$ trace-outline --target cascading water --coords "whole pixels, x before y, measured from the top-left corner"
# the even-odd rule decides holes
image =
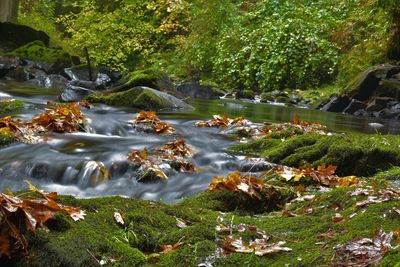
[[[159,112],[161,119],[173,124],[178,133],[169,137],[139,132],[128,122],[136,116],[136,110],[99,105],[89,109],[81,108],[88,120],[86,132],[67,134],[50,134],[45,137],[46,141],[35,145],[16,143],[0,149],[0,189],[20,190],[26,188],[22,180],[28,179],[37,186],[48,191],[56,191],[62,194],[71,194],[78,197],[89,197],[113,195],[122,195],[151,200],[161,200],[167,202],[175,202],[184,197],[191,196],[205,190],[215,175],[224,176],[228,173],[237,170],[249,171],[253,163],[242,157],[229,154],[226,150],[234,141],[219,133],[220,129],[195,127],[195,121],[219,113],[226,113],[231,116],[243,116],[254,121],[289,121],[296,115],[306,120],[325,124],[332,129],[345,130],[375,131],[367,125],[373,121],[368,119],[304,109],[247,103],[232,103],[225,101],[209,101],[195,100],[192,104],[196,107],[196,111],[184,112]],[[143,183],[137,182],[138,173],[126,159],[130,150],[147,148],[153,150],[167,142],[182,137],[197,151],[191,160],[198,168],[198,173],[175,173],[166,181],[154,183]],[[43,111],[48,101],[54,101],[59,93],[55,90],[26,87],[13,83],[0,84],[0,98],[14,98],[24,100],[26,104],[24,110],[18,116],[24,119],[29,119]],[[399,130],[399,122],[379,121],[387,126],[380,130],[387,131]]]

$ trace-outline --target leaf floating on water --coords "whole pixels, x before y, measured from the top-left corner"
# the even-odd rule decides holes
[[[198,127],[214,127],[225,128],[229,126],[243,126],[249,124],[249,121],[248,121],[242,117],[238,117],[234,119],[229,118],[227,115],[213,115],[213,119],[206,121],[200,121],[196,123],[197,128]]]
[[[398,247],[392,247],[391,242],[394,234],[393,232],[385,233],[383,229],[377,231],[372,239],[368,238],[356,238],[344,244],[335,247],[335,252],[336,256],[340,259],[335,266],[351,266],[360,267],[373,265],[377,265],[390,250]]]
[[[207,189],[210,191],[226,190],[238,192],[242,192],[253,198],[261,199],[261,192],[264,187],[264,181],[254,176],[242,176],[239,171],[228,174],[226,179],[220,176],[216,176]]]

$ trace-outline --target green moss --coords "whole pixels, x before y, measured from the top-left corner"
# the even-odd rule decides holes
[[[24,102],[20,100],[16,100],[12,101],[5,101],[7,102],[0,101],[0,117],[3,117],[12,113],[17,112],[23,109],[24,105]]]
[[[96,103],[101,103],[114,106],[124,106],[148,110],[156,110],[164,108],[170,108],[172,107],[169,102],[163,99],[152,92],[146,89],[140,87],[136,87],[125,91],[116,93],[112,93],[108,95],[103,95],[96,93],[91,94],[86,98],[89,102]]]
[[[375,177],[380,179],[393,180],[400,180],[400,167],[398,166],[396,166],[384,171],[382,171],[376,174]]]
[[[123,91],[134,87],[141,86],[146,86],[152,88],[158,89],[158,82],[162,77],[163,75],[161,71],[157,70],[154,68],[147,68],[149,69],[141,70],[137,70],[130,73],[129,73],[127,82],[126,82],[112,89],[116,92],[121,91]]]
[[[226,224],[235,224],[244,223],[256,226],[273,235],[269,242],[287,241],[285,246],[292,248],[291,252],[281,252],[262,257],[251,254],[235,253],[222,256],[216,260],[215,266],[303,266],[330,265],[334,254],[334,247],[357,237],[372,237],[375,231],[382,227],[386,232],[398,229],[400,218],[392,209],[398,206],[396,200],[374,204],[364,208],[365,212],[355,207],[357,201],[365,200],[367,196],[352,196],[348,193],[355,188],[338,188],[322,193],[315,193],[316,197],[311,201],[293,203],[287,207],[288,211],[299,215],[295,217],[285,217],[281,211],[268,212],[264,211],[256,216],[250,216],[254,211],[254,207],[228,204],[224,199],[234,202],[238,194],[225,192],[211,192],[203,193],[196,197],[187,199],[176,205],[166,205],[159,203],[116,197],[110,197],[94,199],[76,199],[69,197],[63,198],[62,203],[76,206],[86,210],[87,215],[84,221],[75,222],[63,215],[58,215],[55,220],[49,223],[50,232],[40,231],[29,237],[30,251],[29,256],[15,258],[8,266],[98,266],[98,260],[104,260],[108,262],[107,266],[196,266],[215,253],[217,246],[223,244],[217,239],[223,239],[225,235],[216,231],[215,227],[220,224],[216,218],[224,215]],[[382,266],[394,266],[400,258],[400,250],[393,250],[383,261]],[[184,242],[181,247],[169,253],[162,255],[160,245],[174,244],[179,241]],[[369,185],[373,185],[376,191],[387,186],[385,182],[373,179],[368,181]],[[126,226],[118,225],[113,216],[115,211],[121,212]],[[259,234],[252,232],[238,234],[246,241],[257,238]],[[331,217],[338,212],[346,218],[340,223],[333,223]],[[176,218],[185,221],[187,228],[178,228]],[[322,236],[329,231],[333,234],[329,239]],[[280,203],[286,203],[289,198],[283,198]],[[342,208],[338,211],[333,208],[338,206]],[[305,213],[310,207],[313,212]],[[223,215],[219,211],[226,211]]]
[[[373,135],[360,134],[320,135],[312,133],[308,133],[301,135],[295,135],[282,141],[278,140],[281,135],[279,132],[275,136],[271,135],[264,139],[246,144],[237,145],[233,147],[234,150],[261,156],[273,162],[295,167],[306,165],[311,165],[316,166],[322,163],[330,164],[338,166],[337,174],[342,175],[348,175],[371,176],[382,170],[390,169],[393,166],[400,165],[400,152],[397,148],[400,146],[400,141],[397,136],[389,135],[381,135],[377,134]]]
[[[7,53],[7,55],[12,56],[19,57],[35,61],[41,61],[45,62],[54,63],[59,61],[70,62],[70,58],[69,54],[60,49],[50,48],[46,47],[43,42],[39,41],[35,41],[30,43],[29,43],[16,49],[11,52]]]

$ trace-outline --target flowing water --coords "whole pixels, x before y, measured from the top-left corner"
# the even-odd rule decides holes
[[[269,121],[278,122],[288,122],[295,116],[303,120],[325,124],[332,130],[345,131],[375,132],[376,128],[371,127],[370,123],[380,123],[385,125],[378,129],[382,132],[400,133],[400,123],[396,121],[381,121],[313,110],[309,109],[223,100],[191,100],[195,110],[183,112],[175,111],[164,111],[158,113],[162,120],[172,123],[178,134],[171,136],[161,136],[137,132],[129,122],[135,117],[138,110],[100,105],[87,109],[81,108],[89,121],[86,133],[60,134],[49,134],[46,142],[33,145],[15,143],[0,150],[0,190],[10,189],[15,191],[26,188],[23,180],[28,180],[42,189],[82,197],[120,195],[149,200],[159,200],[167,202],[175,202],[185,197],[191,196],[205,190],[215,174],[224,176],[229,172],[237,170],[244,162],[243,157],[230,154],[226,149],[235,142],[220,134],[218,129],[208,128],[198,128],[194,126],[196,120],[208,118],[213,114],[225,113],[230,116],[243,116],[255,122]],[[140,183],[136,181],[135,173],[129,167],[127,155],[131,150],[147,148],[153,149],[182,136],[197,152],[191,161],[200,169],[198,173],[181,173],[172,175],[168,180],[157,183]],[[42,112],[48,101],[55,101],[60,92],[49,89],[41,89],[13,83],[0,83],[0,98],[12,98],[24,100],[27,104],[22,112],[13,115],[28,120]],[[110,180],[97,184],[92,181],[98,171],[96,163],[101,162],[109,172]]]

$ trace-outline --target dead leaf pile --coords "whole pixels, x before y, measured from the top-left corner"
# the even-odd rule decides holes
[[[199,127],[214,127],[225,128],[229,126],[243,126],[249,124],[249,121],[248,121],[242,117],[238,117],[234,119],[229,118],[227,115],[213,115],[213,119],[205,121],[202,121],[196,122],[196,126]]]
[[[155,112],[150,112],[142,111],[137,115],[136,119],[132,120],[131,123],[135,126],[141,126],[143,131],[147,131],[149,130],[157,134],[172,134],[176,131],[175,130],[172,125],[172,124],[161,121],[159,117],[157,116]]]
[[[65,132],[74,132],[80,130],[86,121],[79,107],[79,103],[70,103],[68,104],[61,104],[54,106],[56,109],[47,109],[42,113],[28,122],[20,120],[14,120],[9,116],[0,119],[0,133],[10,136],[19,141],[32,144],[33,143],[37,143],[41,141],[39,134],[48,131],[64,133]]]
[[[208,188],[209,191],[213,191],[226,190],[237,192],[241,192],[253,198],[261,200],[261,192],[264,187],[264,181],[254,176],[242,176],[240,172],[234,172],[227,175],[226,179],[221,176],[216,176],[211,182]]]
[[[196,170],[195,165],[184,158],[194,155],[193,150],[190,146],[186,144],[184,140],[180,139],[165,144],[161,147],[157,149],[157,153],[150,155],[147,149],[141,150],[134,150],[128,155],[128,159],[139,167],[143,175],[138,179],[139,181],[156,180],[160,179],[164,180],[169,178],[165,172],[172,169],[178,172],[195,172]]]
[[[67,132],[69,133],[77,131],[84,124],[85,120],[83,115],[79,107],[79,103],[72,103],[68,104],[64,104],[59,106],[55,109],[46,109],[45,112],[34,118],[30,124],[33,128],[39,127],[43,127],[47,131],[60,132],[62,133]]]
[[[31,197],[21,198],[1,193],[0,196],[0,208],[1,220],[0,225],[2,233],[0,237],[0,257],[5,256],[11,258],[12,251],[18,251],[24,254],[28,253],[28,243],[24,235],[28,232],[34,233],[38,228],[45,228],[45,224],[48,220],[53,218],[57,212],[63,213],[68,215],[75,221],[83,219],[85,214],[82,210],[72,207],[59,204],[56,201],[58,197],[57,193],[46,193],[29,184],[31,193],[35,194],[38,197]]]
[[[392,246],[391,243],[394,233],[392,232],[386,233],[381,229],[377,231],[372,239],[368,238],[356,238],[344,244],[335,247],[335,256],[340,257],[335,266],[348,266],[361,267],[374,265],[378,265],[385,255],[391,250],[397,248]]]
[[[275,169],[275,171],[283,180],[289,181],[300,182],[304,178],[308,177],[312,179],[316,183],[320,185],[332,187],[348,187],[359,183],[358,177],[352,176],[340,177],[334,174],[337,168],[336,166],[328,165],[328,166],[323,163],[316,168],[309,167],[295,168],[288,167],[284,166],[280,166]]]
[[[241,223],[241,224],[236,225],[232,223],[226,224],[223,217],[220,216],[216,219],[219,223],[216,228],[217,232],[222,233],[226,232],[230,233],[222,239],[222,248],[225,253],[253,253],[258,256],[264,256],[272,253],[281,252],[287,252],[292,251],[292,248],[284,247],[285,241],[280,241],[276,243],[268,243],[271,237],[271,235],[266,232],[258,227]],[[240,236],[247,233],[259,234],[259,238],[252,239],[246,242]]]

